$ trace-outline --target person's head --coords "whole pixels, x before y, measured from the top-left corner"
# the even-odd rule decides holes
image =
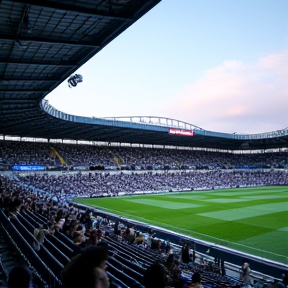
[[[173,263],[174,261],[174,254],[172,253],[170,253],[167,258],[166,261],[166,263]]]
[[[96,265],[99,267],[103,269],[106,269],[107,267],[107,262],[109,255],[108,248],[108,244],[104,242],[100,242],[96,245],[101,249],[101,256],[100,258],[102,259],[99,265]]]
[[[242,267],[245,269],[247,269],[249,267],[249,263],[245,262],[244,262]]]
[[[163,288],[166,286],[167,280],[167,274],[165,269],[163,265],[159,263],[155,263],[148,267],[144,275],[143,279],[143,283],[146,288]]]
[[[77,225],[75,230],[80,233],[84,233],[85,231],[85,226],[79,224]]]
[[[76,244],[80,244],[85,241],[82,234],[77,232],[74,232],[73,235],[73,242]]]
[[[49,229],[48,224],[44,223],[42,227],[40,227],[46,230]]]
[[[28,267],[22,266],[16,266],[15,268],[14,266],[9,274],[7,285],[8,283],[9,288],[29,288],[31,280],[32,280],[32,274]]]
[[[285,273],[281,276],[283,276],[282,281],[285,286],[287,286],[288,284],[288,272],[286,273]]]
[[[105,270],[108,257],[108,246],[88,246],[84,251],[73,258],[64,268],[62,274],[62,282],[64,288],[96,288],[97,278],[99,274],[98,271],[100,269]]]
[[[194,272],[192,276],[192,283],[200,283],[201,279],[201,277],[200,273],[196,272]]]

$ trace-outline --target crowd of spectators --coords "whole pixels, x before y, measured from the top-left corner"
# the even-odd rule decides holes
[[[17,219],[21,213],[29,212],[34,213],[46,219],[46,223],[34,229],[35,243],[33,247],[36,252],[40,250],[47,234],[54,234],[56,230],[66,235],[75,245],[74,252],[75,256],[63,270],[62,279],[64,288],[82,287],[92,288],[109,287],[109,281],[105,272],[106,263],[108,259],[108,253],[103,246],[107,245],[105,239],[110,237],[118,241],[132,245],[141,246],[141,250],[146,249],[154,249],[158,255],[162,255],[162,260],[147,269],[142,282],[146,288],[154,288],[153,284],[157,283],[157,287],[164,287],[168,285],[179,288],[186,287],[202,288],[200,281],[200,274],[207,275],[207,281],[209,271],[215,273],[216,269],[211,262],[190,265],[192,261],[187,246],[183,246],[181,256],[171,253],[170,243],[156,238],[152,232],[143,234],[126,223],[114,222],[104,217],[97,216],[92,210],[82,210],[74,206],[66,200],[66,195],[61,191],[57,194],[44,189],[41,192],[30,185],[23,185],[23,182],[1,176],[0,189],[1,198],[0,203],[1,209],[9,219]],[[49,183],[47,187],[51,186],[48,175],[36,175],[27,177],[27,179],[37,178],[38,184]],[[239,177],[245,179],[250,177],[263,181],[263,177],[257,170],[253,176],[245,173],[254,171],[242,171]],[[171,173],[153,173],[127,174],[128,175],[149,177],[166,175]],[[183,269],[192,275],[191,281],[183,278]],[[280,182],[281,174],[275,174],[266,177],[276,178]],[[83,181],[88,181],[94,174],[88,173]],[[74,176],[68,175],[65,184],[70,183]],[[172,184],[175,180],[175,173],[170,174]],[[126,175],[120,172],[113,175]],[[75,173],[76,177],[81,177],[81,174]],[[54,188],[62,183],[56,183]],[[217,270],[218,276],[222,272]],[[159,182],[159,177],[154,180]],[[226,282],[225,287],[230,287]],[[211,178],[218,176],[213,174]],[[76,178],[75,184],[80,178]],[[210,171],[216,173],[220,171]],[[159,273],[155,274],[156,269]],[[94,173],[98,175],[103,173]]]
[[[47,221],[34,229],[35,242],[32,246],[35,251],[39,252],[45,240],[46,235],[59,231],[75,243],[74,258],[64,270],[63,277],[64,288],[72,288],[82,284],[88,288],[96,286],[106,288],[109,284],[104,271],[108,256],[97,245],[105,243],[105,237],[111,237],[119,241],[139,246],[145,249],[154,249],[164,256],[163,261],[148,269],[143,284],[148,288],[153,288],[156,280],[155,275],[151,272],[157,270],[160,277],[157,287],[162,287],[172,283],[174,287],[195,287],[202,288],[200,281],[200,273],[212,266],[206,265],[193,266],[193,275],[192,282],[184,285],[181,279],[181,264],[186,264],[192,262],[188,254],[185,261],[170,253],[170,244],[162,241],[149,234],[137,233],[133,228],[118,222],[114,223],[107,219],[93,214],[92,210],[81,211],[68,201],[74,196],[87,197],[101,197],[140,193],[152,193],[191,190],[277,185],[288,185],[288,174],[287,169],[263,169],[267,168],[287,168],[288,162],[288,152],[253,154],[238,154],[202,151],[162,149],[107,147],[53,144],[54,148],[64,161],[72,167],[101,165],[107,170],[124,167],[129,171],[72,171],[64,173],[60,172],[35,172],[10,174],[11,178],[7,177],[0,177],[1,209],[9,219],[17,219],[20,213],[28,211],[42,216]],[[51,152],[51,144],[45,143],[14,142],[0,141],[0,160],[6,165],[43,165],[47,167],[59,167],[63,165],[59,156]],[[83,257],[87,260],[94,253],[101,255],[99,264],[92,256],[90,263],[92,267],[85,269],[87,284],[78,282],[76,270],[82,269]],[[98,283],[90,282],[92,276],[97,279]]]
[[[90,210],[83,210],[76,208],[63,199],[57,200],[50,195],[43,193],[40,194],[26,188],[20,186],[10,179],[1,177],[0,188],[0,208],[11,221],[23,216],[27,212],[33,213],[46,219],[46,223],[34,228],[35,244],[31,246],[38,252],[45,241],[45,236],[49,234],[53,234],[57,231],[62,233],[73,242],[75,246],[71,260],[64,268],[61,279],[64,288],[72,288],[76,287],[91,288],[109,288],[109,279],[105,272],[109,255],[108,250],[108,245],[104,238],[111,239],[132,245],[138,246],[142,254],[146,250],[154,250],[156,262],[147,268],[146,272],[143,276],[143,288],[166,287],[169,283],[173,287],[181,287],[187,282],[187,278],[183,283],[181,276],[181,258],[175,254],[171,254],[170,243],[159,239],[155,238],[152,231],[149,233],[143,233],[135,230],[131,225],[119,222],[113,222],[104,217],[97,216]],[[8,284],[15,288],[28,287],[32,280],[32,275],[26,267],[15,267],[11,272],[8,280]],[[190,269],[190,273],[193,274],[193,269]],[[174,260],[170,261],[172,255]],[[111,284],[110,287],[116,287]]]
[[[10,167],[14,165],[43,165],[48,169],[52,167],[64,168],[63,164],[55,154],[50,152],[52,147],[70,168],[100,166],[107,170],[116,169],[138,170],[191,169],[215,169],[219,168],[223,169],[246,168],[288,168],[288,152],[263,153],[251,154],[240,154],[195,150],[140,148],[119,147],[67,144],[43,143],[32,142],[0,141],[0,158],[2,162]]]
[[[75,172],[52,174],[47,172],[43,173],[39,173],[19,174],[18,178],[21,184],[26,186],[60,196],[113,196],[137,193],[165,192],[191,190],[198,190],[224,188],[279,185],[288,185],[288,172],[284,170],[203,170],[199,170],[194,171],[136,172],[127,172],[123,171],[115,172]]]

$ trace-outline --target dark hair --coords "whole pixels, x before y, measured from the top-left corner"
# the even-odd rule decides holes
[[[42,226],[43,229],[49,229],[48,224],[44,223]]]
[[[90,246],[84,249],[82,253],[77,255],[73,258],[71,260],[64,268],[62,274],[62,282],[64,288],[80,288],[78,287],[86,288],[95,287],[96,281],[94,271],[95,267],[98,267],[103,261],[108,259],[109,254],[108,253],[108,246],[101,246],[95,245],[97,246]]]
[[[174,254],[171,253],[171,255],[170,253],[166,260],[167,265],[169,263],[173,263],[174,261]]]
[[[201,279],[200,273],[196,272],[194,272],[192,276],[192,283],[200,283]]]
[[[82,225],[78,225],[76,229],[76,231],[82,231],[83,230],[83,226]]]
[[[32,274],[28,267],[22,266],[16,266],[15,268],[14,266],[9,274],[8,281],[7,283],[10,288],[29,288],[30,284],[30,282],[32,279]]]
[[[146,288],[164,288],[166,285],[166,278],[167,274],[165,269],[163,265],[157,262],[148,267],[144,275],[143,279],[143,283]]]
[[[287,286],[288,284],[288,273],[285,273],[283,276],[283,280],[282,281],[285,286]]]

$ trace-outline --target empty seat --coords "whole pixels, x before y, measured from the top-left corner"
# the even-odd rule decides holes
[[[34,234],[34,231],[35,227],[28,221],[27,221],[21,213],[18,213],[17,216],[18,220],[25,226],[30,233]]]
[[[22,215],[35,227],[39,227],[41,223],[40,221],[36,221],[32,216],[24,211],[22,211],[21,214]]]
[[[143,267],[138,265],[137,264],[130,261],[126,259],[119,254],[118,255],[117,253],[113,255],[114,258],[118,260],[125,265],[128,266],[139,273],[144,275],[144,274],[146,270],[147,269]]]
[[[69,263],[70,259],[61,251],[51,242],[46,238],[43,244],[47,249],[62,265],[67,265],[65,264]]]
[[[53,273],[59,280],[61,278],[61,274],[64,266],[45,248],[42,244],[41,247],[39,251],[38,250],[38,254],[43,261]]]
[[[106,272],[108,277],[109,277],[110,287],[120,286],[122,288],[128,288],[128,286],[112,274],[108,271]]]
[[[72,249],[69,247],[59,239],[53,235],[48,234],[48,235],[44,236],[52,243],[62,252],[69,258],[71,258],[73,254],[73,249]]]
[[[127,285],[127,286],[131,287],[138,284],[138,285],[142,285],[140,283],[133,278],[118,269],[111,264],[109,264],[107,270],[109,272],[114,276]]]
[[[108,263],[108,267],[110,263],[111,264],[118,269],[122,271],[128,275],[132,277],[139,282],[141,282],[143,279],[143,274],[140,273],[136,271],[122,263],[118,260],[113,257],[109,257]]]
[[[64,243],[66,245],[73,250],[73,255],[77,254],[81,252],[81,248],[74,244],[74,242],[65,235],[62,233],[58,231],[55,231],[54,236]]]

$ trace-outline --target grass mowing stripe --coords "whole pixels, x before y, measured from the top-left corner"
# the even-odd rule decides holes
[[[287,199],[288,201],[288,196],[286,195],[256,195],[252,196],[247,196],[241,197],[248,200],[254,199],[256,200],[261,199],[259,200],[264,199]]]
[[[167,196],[167,198],[176,199],[182,199],[186,200],[184,199],[193,200],[204,199],[207,197],[204,195],[194,195],[186,196],[182,194],[183,195],[171,195]]]
[[[252,191],[250,187],[250,189],[246,190],[248,188],[239,189],[241,188],[232,190],[231,189],[227,190],[220,190],[223,192],[214,192],[214,195],[221,196],[233,196],[231,197],[238,196],[243,196],[251,194],[252,195],[257,195],[261,190],[261,194],[272,194],[287,193],[288,191],[288,190],[284,188],[279,190],[271,189],[263,189],[262,187],[258,187],[258,192],[253,189]]]
[[[208,199],[203,199],[203,201],[205,201],[217,203],[227,203],[240,202],[251,201],[251,199],[239,198],[240,199],[234,198],[236,199],[228,198],[212,198]]]
[[[235,209],[229,209],[204,213],[197,214],[199,215],[218,219],[223,220],[233,221],[256,216],[265,215],[271,213],[284,211],[288,211],[288,202],[285,202],[281,203],[273,203],[258,205]]]
[[[99,207],[120,215],[152,225],[159,226],[179,233],[215,243],[273,260],[285,263],[287,262],[286,248],[282,245],[278,245],[276,250],[274,243],[268,240],[273,238],[272,236],[282,237],[284,240],[279,239],[280,243],[285,243],[288,233],[288,207],[286,197],[288,198],[288,186],[283,187],[265,187],[243,188],[219,190],[207,191],[195,191],[188,193],[184,192],[147,195],[86,199],[81,198],[75,201],[89,205]],[[173,204],[180,209],[171,209],[163,207],[153,206],[142,203],[130,202],[146,199],[157,201],[162,201],[166,203]],[[230,218],[222,219],[213,218],[200,215],[201,214],[218,212],[223,214],[226,210]],[[249,218],[242,218],[233,220],[233,215],[242,213],[243,215],[248,214],[250,210],[258,212],[249,215]],[[197,206],[186,208],[179,208],[183,204],[193,204]],[[261,243],[261,234],[265,239],[265,246],[262,250]],[[240,199],[247,199],[248,197],[249,201],[237,201]],[[278,231],[282,233],[273,233],[273,231]],[[286,255],[284,259],[282,255]],[[254,197],[249,199],[250,196]],[[233,210],[234,214],[230,211]]]
[[[131,199],[132,200],[125,200],[128,201],[136,203],[144,204],[146,205],[159,207],[167,209],[171,209],[175,210],[176,209],[180,209],[193,208],[201,206],[201,205],[189,203],[178,203],[158,200],[144,199],[135,200]]]
[[[241,244],[248,245],[246,246],[254,247],[256,246],[263,251],[266,251],[265,254],[269,253],[268,251],[272,243],[274,246],[274,250],[273,255],[277,256],[278,258],[282,260],[281,262],[288,264],[288,245],[287,247],[288,239],[288,233],[287,233],[283,231],[277,231],[272,231],[267,233],[252,237],[246,239],[239,242]]]

